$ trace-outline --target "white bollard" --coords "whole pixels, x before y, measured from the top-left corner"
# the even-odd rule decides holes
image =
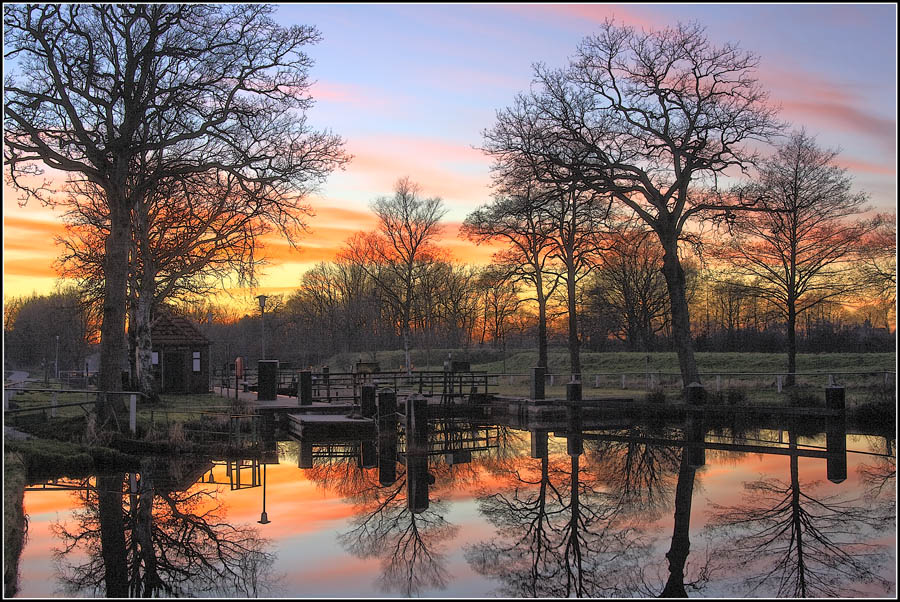
[[[554,376],[552,373],[550,376],[550,385],[553,386],[554,386]]]
[[[623,390],[626,389],[626,375],[623,373],[621,376],[621,387]]]
[[[783,383],[783,375],[778,374],[776,378],[777,388],[778,393],[782,393]]]

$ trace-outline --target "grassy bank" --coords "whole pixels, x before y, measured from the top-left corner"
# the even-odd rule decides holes
[[[4,533],[3,541],[4,547],[4,598],[13,597],[18,592],[18,564],[25,541],[27,530],[27,521],[24,511],[23,503],[26,480],[26,468],[21,455],[7,450],[4,454],[4,517],[3,521]]]
[[[442,369],[443,362],[451,353],[453,359],[469,361],[475,370],[485,370],[492,373],[527,374],[537,362],[537,352],[513,350],[506,351],[487,348],[466,349],[411,350],[411,358],[415,369]],[[582,371],[586,374],[612,372],[641,372],[645,371],[678,372],[679,366],[676,352],[656,352],[652,353],[634,352],[581,352]],[[817,354],[797,354],[797,372],[858,371],[893,370],[896,363],[896,353],[821,353]],[[712,373],[781,372],[786,369],[787,359],[784,353],[743,353],[739,352],[717,353],[696,353],[699,371]],[[333,372],[349,370],[359,360],[372,361],[373,353],[339,353],[325,362]],[[397,370],[404,366],[404,355],[402,350],[378,351],[373,356],[383,370]],[[548,352],[549,373],[565,374],[569,373],[569,355],[565,349],[556,347]]]

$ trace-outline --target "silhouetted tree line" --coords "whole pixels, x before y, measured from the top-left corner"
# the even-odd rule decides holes
[[[314,27],[282,28],[271,18],[272,6],[228,8],[207,7],[14,8],[4,12],[13,57],[28,57],[7,91],[5,153],[11,179],[27,198],[65,205],[67,229],[60,269],[79,283],[81,299],[93,300],[101,339],[101,386],[114,391],[127,353],[141,388],[150,390],[150,327],[162,306],[179,302],[215,343],[215,364],[254,354],[265,326],[270,357],[312,365],[334,354],[403,349],[405,370],[413,369],[411,349],[425,350],[428,364],[435,349],[538,348],[538,365],[546,366],[548,344],[566,344],[572,376],[581,376],[580,350],[677,351],[684,384],[699,381],[694,350],[786,351],[788,371],[794,371],[797,351],[891,351],[896,299],[896,217],[885,214],[862,220],[867,194],[855,191],[847,171],[802,128],[788,134],[755,76],[758,57],[729,43],[716,48],[696,22],[645,32],[608,21],[582,42],[566,68],[535,65],[534,86],[514,100],[483,133],[483,151],[492,158],[493,199],[466,217],[460,234],[475,243],[500,244],[492,265],[477,268],[457,263],[437,244],[446,210],[440,198],[422,196],[418,183],[400,178],[392,194],[372,201],[377,227],[350,237],[337,257],[303,274],[297,292],[269,302],[264,323],[201,302],[220,283],[256,284],[258,237],[277,230],[293,243],[307,228],[305,197],[348,160],[339,137],[307,127],[309,58],[303,48],[321,37]],[[84,32],[103,18],[148,24],[125,33],[107,32],[106,46],[134,39],[140,48],[122,69],[85,42]],[[35,363],[44,334],[26,335],[28,311],[19,320],[5,314],[8,356],[23,364]],[[97,94],[117,95],[119,74],[131,73],[141,82],[123,102],[136,108],[121,127],[106,128],[119,118]],[[259,42],[259,58],[233,65],[209,38],[225,22],[245,25],[226,28],[228,47],[235,51]],[[65,190],[52,191],[31,181],[44,163],[70,173]],[[80,94],[86,69],[109,85],[94,95]],[[170,52],[187,30],[194,36],[190,53]],[[44,91],[42,73],[61,69],[65,77]],[[35,43],[45,38],[60,39],[60,46]],[[218,102],[198,102],[207,89]],[[46,130],[28,129],[34,122],[49,123]],[[770,144],[768,158],[755,149]]]

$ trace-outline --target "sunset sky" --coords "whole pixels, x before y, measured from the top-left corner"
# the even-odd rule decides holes
[[[491,253],[456,237],[459,224],[471,210],[490,199],[490,162],[476,147],[482,144],[482,131],[493,124],[495,111],[511,104],[515,93],[529,89],[534,62],[563,67],[579,42],[609,16],[630,25],[656,28],[694,19],[703,25],[713,43],[735,42],[761,57],[759,78],[781,109],[781,118],[816,135],[820,146],[841,148],[840,160],[853,174],[857,190],[868,191],[874,209],[896,211],[896,7],[892,4],[858,5],[350,5],[281,5],[276,14],[280,23],[315,25],[324,40],[306,51],[316,61],[311,73],[315,105],[308,115],[312,126],[341,134],[354,158],[344,171],[334,174],[311,202],[317,215],[309,220],[311,231],[297,252],[275,238],[268,243],[265,253],[272,261],[261,281],[262,293],[287,293],[297,287],[302,272],[316,262],[331,259],[349,235],[374,224],[368,203],[380,196],[391,194],[394,182],[404,175],[419,183],[425,196],[442,196],[448,209],[445,244],[458,260],[486,263]],[[57,280],[52,265],[59,251],[51,241],[61,230],[59,214],[37,205],[17,206],[17,192],[4,185],[4,296],[51,292]],[[236,291],[234,302],[241,303],[261,291]]]

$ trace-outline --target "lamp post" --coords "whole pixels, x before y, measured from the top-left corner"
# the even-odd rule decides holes
[[[261,359],[266,359],[265,346],[265,340],[264,317],[264,309],[267,298],[267,295],[260,295],[255,298],[258,300],[261,313],[261,325],[262,335],[261,339],[262,347],[262,355]]]

